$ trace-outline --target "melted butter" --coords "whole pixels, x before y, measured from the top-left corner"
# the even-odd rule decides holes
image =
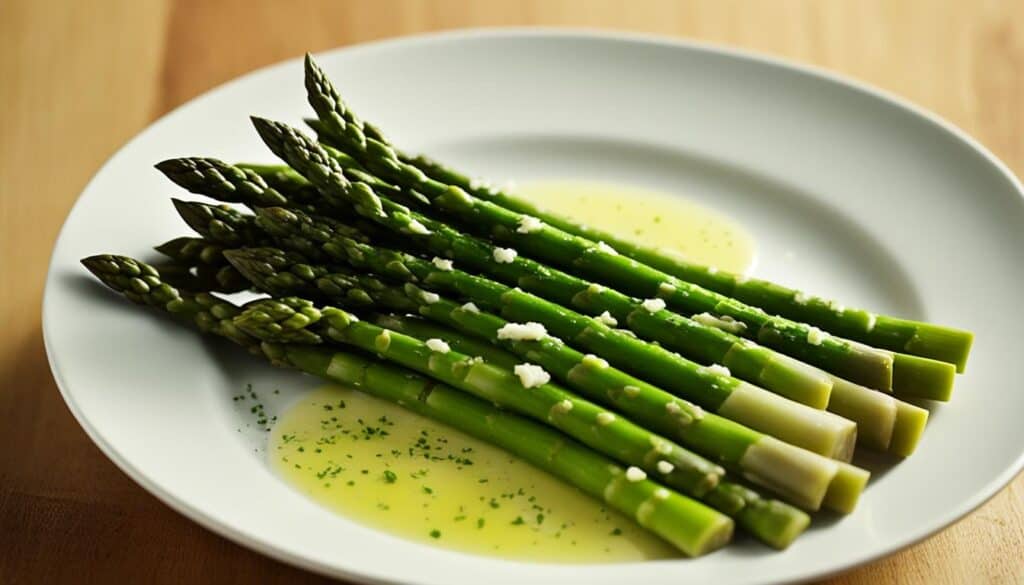
[[[271,432],[269,461],[282,478],[327,508],[356,521],[402,537],[462,551],[523,560],[555,562],[621,562],[678,556],[674,549],[598,501],[494,447],[400,407],[347,388],[328,386],[309,394],[281,417]],[[692,261],[742,273],[750,267],[754,253],[753,239],[737,224],[717,213],[686,200],[666,194],[599,183],[572,181],[531,183],[516,191],[539,206],[647,245],[675,250]]]
[[[611,184],[582,181],[544,181],[526,184],[516,189],[516,194],[548,211],[573,218],[582,223],[649,246],[671,250],[682,254],[687,260],[743,274],[752,264],[755,249],[753,238],[738,223],[719,213],[684,198],[665,193]]]
[[[302,492],[328,508],[358,522],[413,540],[468,552],[525,560],[555,562],[620,562],[677,556],[672,548],[600,502],[495,447],[388,402],[345,388],[329,385],[310,394],[284,414],[273,428],[269,452],[270,462],[278,474]]]

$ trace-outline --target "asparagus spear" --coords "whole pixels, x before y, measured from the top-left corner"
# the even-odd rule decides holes
[[[302,343],[336,341],[375,351],[384,358],[398,363],[457,388],[507,407],[557,428],[601,452],[637,467],[647,467],[663,481],[705,501],[740,520],[753,533],[785,546],[810,520],[804,513],[781,502],[764,500],[752,491],[730,483],[719,489],[720,467],[649,433],[550,383],[536,383],[475,357],[452,351],[443,345],[436,346],[373,324],[354,320],[354,316],[336,308],[315,309],[310,301],[294,298],[253,302],[235,321],[242,329],[266,340]],[[634,479],[642,477],[642,473],[634,473]]]
[[[331,381],[352,385],[369,394],[398,404],[503,448],[534,465],[559,477],[628,516],[690,556],[698,556],[721,546],[730,540],[733,527],[731,519],[703,505],[646,479],[631,481],[626,470],[613,461],[541,425],[498,409],[485,402],[445,385],[359,355],[305,345],[284,345],[262,344],[236,328],[232,319],[239,311],[238,307],[204,292],[194,295],[180,292],[161,280],[156,270],[145,264],[126,257],[103,255],[84,259],[83,264],[106,285],[137,303],[157,307],[197,326],[201,331],[225,337],[278,365],[288,366]]]
[[[461,354],[483,357],[488,363],[509,369],[523,360],[540,365],[558,380],[589,398],[612,408],[644,426],[690,447],[786,497],[795,503],[813,510],[819,507],[837,472],[836,462],[783,443],[774,447],[780,454],[788,453],[786,466],[798,468],[798,472],[769,477],[759,472],[758,445],[761,441],[778,442],[762,434],[702,410],[696,406],[615,368],[595,356],[586,356],[550,336],[534,340],[501,339],[501,332],[510,322],[482,311],[474,305],[461,305],[443,297],[426,295],[416,285],[390,286],[372,277],[350,273],[328,273],[322,268],[305,265],[279,250],[265,248],[228,251],[228,256],[233,264],[258,287],[276,296],[302,295],[319,297],[349,306],[418,313],[452,328],[440,330],[402,318],[392,318],[387,322],[398,327],[378,324],[403,333],[411,326],[417,331],[409,334],[421,340],[442,338]],[[500,345],[517,355],[519,359],[494,347],[482,348],[479,342],[469,336]],[[752,459],[747,459],[747,452],[756,454]]]
[[[707,325],[666,311],[648,312],[643,300],[632,298],[609,289],[595,287],[592,283],[525,258],[517,257],[500,267],[502,278],[557,303],[577,308],[591,315],[608,314],[644,337],[658,342],[668,349],[681,352],[706,365],[718,363],[732,370],[736,376],[792,399],[819,409],[827,405],[832,382],[825,374],[782,354]],[[478,266],[493,266],[494,249],[491,245],[461,233],[443,224],[411,212],[387,199],[381,199],[381,208],[394,211],[398,218],[377,218],[399,232],[411,232],[410,224],[430,232],[426,242],[441,255],[457,249],[460,261],[470,258]],[[186,186],[194,192],[218,197],[220,176],[240,175],[225,170],[211,178],[212,184],[206,189],[191,171],[185,173],[191,180]],[[194,163],[182,158],[179,166],[167,160],[159,166],[173,171],[178,166],[189,169],[199,166],[205,158]],[[351,212],[342,206],[333,211],[334,215]],[[380,229],[372,236],[375,241],[388,243],[379,236]],[[258,201],[242,201],[253,207],[258,207]],[[399,219],[408,212],[408,219]]]
[[[569,233],[595,241],[603,241],[627,257],[682,279],[761,308],[767,312],[810,324],[844,337],[876,347],[938,360],[954,364],[959,372],[963,372],[973,340],[973,334],[968,331],[884,315],[877,315],[866,310],[845,307],[835,301],[807,295],[799,291],[761,279],[751,278],[691,262],[679,255],[666,250],[647,246],[612,233],[545,210],[512,193],[475,180],[424,156],[409,156],[398,152],[399,159],[416,167],[434,180],[461,188],[477,198],[490,201],[512,211],[536,217],[545,223]]]
[[[266,208],[259,211],[257,222],[276,237],[293,242],[305,239],[302,249],[318,246],[328,256],[355,267],[400,280],[425,282],[456,293],[472,301],[497,310],[507,319],[519,322],[537,321],[544,324],[556,335],[607,359],[622,368],[644,376],[665,389],[705,408],[796,445],[827,456],[848,460],[852,453],[857,426],[840,417],[790,401],[750,384],[723,374],[715,368],[703,367],[665,349],[640,340],[629,334],[609,327],[604,323],[533,295],[460,270],[439,268],[432,262],[384,248],[368,246],[342,236],[331,235],[309,216],[280,208]]]
[[[306,84],[309,100],[323,126],[325,140],[349,154],[367,169],[388,181],[421,193],[429,199],[432,206],[454,216],[468,225],[488,229],[495,238],[513,243],[539,259],[579,271],[631,294],[648,297],[661,296],[672,306],[689,313],[709,312],[727,316],[746,324],[745,335],[845,378],[873,387],[886,390],[893,388],[894,376],[900,390],[928,397],[949,395],[954,368],[944,368],[940,362],[923,358],[894,360],[892,353],[827,335],[816,328],[777,316],[770,316],[761,310],[620,255],[610,246],[569,233],[528,216],[472,196],[463,189],[434,180],[414,166],[402,161],[390,146],[366,134],[364,125],[355,117],[311,57],[306,55]],[[293,156],[282,156],[292,167],[304,174]],[[262,129],[261,134],[273,150],[275,146]],[[295,144],[290,155],[300,154]]]

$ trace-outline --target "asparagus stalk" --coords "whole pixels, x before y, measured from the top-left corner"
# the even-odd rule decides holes
[[[778,352],[757,345],[735,335],[667,311],[649,312],[642,301],[547,267],[527,258],[517,257],[500,269],[503,280],[515,282],[528,291],[563,305],[574,307],[590,315],[600,315],[606,312],[647,339],[657,341],[666,348],[680,352],[706,365],[720,364],[728,368],[738,377],[794,400],[821,409],[827,405],[832,383],[827,375]],[[394,230],[408,232],[412,221],[418,222],[419,227],[431,232],[427,242],[439,253],[446,254],[458,249],[460,261],[470,256],[479,265],[493,265],[494,247],[418,214],[410,213],[408,219],[389,223]],[[171,171],[169,177],[184,174],[191,180],[186,186],[195,192],[218,197],[220,176],[238,175],[225,170],[212,177],[210,187],[205,189],[192,172],[174,173],[175,166],[191,169],[201,165],[206,158],[193,163],[188,159],[182,159],[180,166],[166,160],[160,166]],[[386,199],[381,201],[381,207],[402,214],[406,209]],[[258,201],[240,201],[258,208]],[[373,236],[375,241],[387,242],[379,238],[379,228]],[[334,214],[345,212],[335,208]],[[305,181],[294,177],[293,182]]]
[[[440,328],[406,318],[393,318],[377,324],[425,341],[431,338],[441,338],[462,354],[482,357],[490,364],[510,369],[523,360],[540,365],[558,380],[589,398],[612,408],[642,425],[692,448],[786,497],[792,502],[813,510],[819,507],[837,472],[837,463],[786,444],[775,448],[780,452],[789,451],[789,465],[798,467],[798,472],[767,478],[745,458],[747,452],[757,453],[759,441],[775,441],[769,437],[717,416],[615,368],[595,356],[587,356],[548,336],[534,340],[502,340],[500,333],[509,323],[498,316],[486,313],[471,305],[461,305],[439,296],[433,297],[411,284],[401,287],[390,286],[372,277],[347,273],[324,274],[322,269],[305,265],[274,249],[229,250],[228,256],[233,264],[258,287],[275,295],[313,295],[350,306],[419,313],[452,329]],[[487,346],[469,336],[500,345],[515,354],[518,358],[493,346]]]
[[[502,368],[511,369],[522,361],[521,357],[493,345],[490,341],[472,337],[464,333],[462,329],[456,330],[408,313],[387,313],[377,312],[368,314],[368,320],[378,325],[424,341],[431,339],[440,339],[448,343],[452,349],[470,356],[481,357],[487,362]],[[391,303],[378,305],[374,303],[371,307],[375,310],[382,309]],[[567,386],[577,387],[565,379],[561,379]],[[706,453],[701,453],[707,457],[715,457]],[[637,417],[644,425],[648,424]]]
[[[106,285],[137,303],[157,307],[198,326],[201,331],[225,337],[278,365],[294,367],[311,375],[354,386],[367,393],[398,404],[505,449],[534,465],[557,476],[626,515],[672,544],[686,555],[697,556],[718,548],[730,540],[733,527],[732,520],[718,512],[647,479],[630,481],[625,470],[615,462],[541,425],[498,409],[485,402],[445,385],[359,355],[310,346],[261,344],[235,327],[232,319],[238,312],[238,307],[205,293],[194,295],[180,292],[161,280],[155,269],[143,263],[124,257],[104,255],[84,259],[82,263]]]
[[[307,301],[292,299],[258,301],[250,305],[235,321],[242,329],[266,340],[278,339],[289,343],[333,340],[376,352],[384,358],[399,363],[452,386],[549,424],[606,454],[638,467],[646,466],[664,482],[698,498],[737,518],[745,528],[773,543],[786,546],[810,521],[806,514],[781,502],[764,500],[751,490],[729,482],[719,489],[720,467],[650,434],[594,405],[548,383],[537,385],[517,380],[514,373],[474,357],[438,347],[373,324],[354,320],[352,315],[335,308],[316,309]],[[633,480],[643,477],[642,473],[633,472]],[[322,318],[327,324],[316,324]]]
[[[800,291],[767,281],[721,270],[689,261],[669,251],[644,245],[635,241],[545,210],[514,194],[487,184],[483,184],[425,156],[409,156],[398,152],[400,160],[417,167],[429,177],[439,182],[460,187],[479,199],[490,201],[512,211],[536,217],[545,223],[569,233],[595,241],[603,241],[627,257],[682,279],[761,308],[768,312],[816,326],[840,336],[876,347],[938,360],[954,364],[959,372],[963,372],[973,341],[973,334],[963,330],[873,313],[865,310],[846,307],[835,301],[804,294]],[[324,128],[318,123],[314,128]]]
[[[686,313],[709,312],[727,316],[746,324],[744,334],[799,359],[816,365],[842,377],[883,390],[893,389],[894,367],[908,372],[897,377],[901,391],[930,394],[932,385],[945,385],[936,392],[941,396],[951,389],[953,368],[944,371],[939,361],[920,359],[895,361],[891,353],[829,335],[805,324],[767,314],[761,310],[620,255],[610,246],[569,233],[528,216],[472,196],[461,188],[434,180],[414,166],[402,161],[391,147],[367,134],[364,126],[344,104],[339,95],[308,54],[306,64],[306,84],[309,100],[323,126],[325,140],[349,154],[371,172],[399,186],[414,190],[426,196],[434,209],[442,210],[468,225],[486,229],[497,239],[513,243],[533,256],[556,265],[572,269],[638,296],[663,298],[672,306]],[[292,167],[304,174],[292,157],[282,156]],[[264,140],[274,149],[265,132],[260,130]]]
[[[536,296],[460,270],[440,268],[432,262],[384,248],[368,246],[342,236],[332,236],[308,215],[279,208],[260,209],[257,221],[271,234],[293,242],[308,238],[302,248],[314,248],[318,243],[325,254],[355,267],[400,280],[426,282],[498,311],[507,319],[518,322],[534,321],[545,324],[553,334],[598,355],[604,356],[618,367],[644,376],[663,388],[704,408],[793,444],[827,456],[848,460],[852,453],[856,432],[856,425],[840,417],[799,404],[727,375],[715,368],[703,367],[667,350],[610,327],[600,320],[585,316]]]

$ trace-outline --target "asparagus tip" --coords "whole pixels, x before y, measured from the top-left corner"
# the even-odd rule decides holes
[[[155,164],[154,167],[170,178],[172,174],[180,165],[180,159],[176,158],[172,158],[161,161]]]
[[[184,222],[190,227],[198,233],[203,234],[208,231],[208,224],[212,218],[209,210],[201,204],[172,197],[171,200],[175,209]]]
[[[182,248],[189,243],[193,239],[185,236],[169,240],[161,244],[154,246],[154,250],[166,256],[173,258],[177,258],[181,252]],[[85,263],[87,259],[83,259],[82,262]]]
[[[88,256],[80,260],[81,264],[95,276],[99,278],[117,269],[111,265],[111,261],[106,254]]]
[[[266,118],[253,115],[249,118],[263,140],[267,141],[271,139],[276,138],[279,133],[276,123]]]

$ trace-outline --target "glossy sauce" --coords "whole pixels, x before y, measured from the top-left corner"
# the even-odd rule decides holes
[[[675,556],[674,550],[627,519],[566,484],[495,447],[385,401],[345,388],[329,385],[314,392],[284,414],[273,428],[269,452],[270,462],[280,476],[307,495],[332,510],[354,520],[403,537],[464,551],[510,558],[555,562],[614,562]]]
[[[271,465],[283,479],[327,508],[356,521],[413,540],[473,553],[541,562],[621,562],[679,556],[674,549],[598,501],[494,447],[395,405],[346,388],[327,386],[310,394],[282,415],[272,431],[268,452]],[[581,221],[651,245],[676,249],[695,261],[738,272],[746,271],[753,256],[752,240],[737,224],[700,206],[668,195],[601,184],[574,182],[550,182],[527,185],[518,192],[551,211],[570,214]]]
[[[517,194],[549,212],[573,218],[579,222],[652,247],[674,250],[693,262],[717,267],[722,270],[743,273],[749,269],[754,257],[754,240],[741,225],[721,214],[684,198],[661,192],[612,184],[581,181],[544,181],[525,184],[515,190]]]

